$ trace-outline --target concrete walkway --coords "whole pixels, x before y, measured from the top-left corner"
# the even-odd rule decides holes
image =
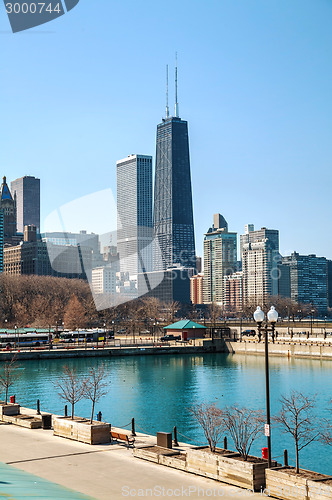
[[[0,464],[0,498],[22,500],[27,498],[32,499],[38,499],[71,500],[92,500],[91,497],[84,495],[41,478],[37,476],[20,470],[14,467],[1,463]]]
[[[246,497],[263,498],[260,493],[254,493],[191,474],[141,460],[133,457],[132,450],[120,444],[97,445],[93,446],[53,436],[53,431],[40,429],[31,430],[11,425],[0,425],[0,461],[27,472],[94,498],[109,500],[138,497],[153,498],[187,498],[222,497],[228,500],[240,497]],[[136,445],[147,444],[156,444],[156,438],[141,434],[136,439]],[[9,498],[16,498],[14,490]],[[45,496],[41,494],[40,498],[53,498]],[[75,497],[68,496],[68,500]]]

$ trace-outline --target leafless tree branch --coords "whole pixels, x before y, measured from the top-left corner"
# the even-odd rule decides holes
[[[194,405],[190,408],[190,412],[195,418],[201,426],[203,430],[205,437],[207,440],[211,451],[215,452],[216,447],[224,431],[225,427],[223,418],[223,414],[222,410],[216,407],[215,403],[203,403]]]
[[[273,420],[282,426],[284,432],[290,434],[294,440],[296,456],[296,473],[299,473],[299,452],[319,437],[319,433],[315,429],[315,417],[313,411],[315,407],[315,402],[316,396],[308,397],[301,393],[293,390],[288,397],[282,395],[281,402],[281,409],[279,413]]]
[[[263,434],[264,415],[261,410],[253,410],[246,408],[240,408],[236,406],[226,407],[223,411],[223,416],[226,427],[234,443],[236,449],[245,460],[247,460],[252,444],[259,436]]]

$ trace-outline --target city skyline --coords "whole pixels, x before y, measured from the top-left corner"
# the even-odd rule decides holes
[[[96,235],[100,237],[101,245],[110,237],[116,239],[117,230],[113,220],[112,222],[111,231],[105,232],[94,230],[93,224],[93,218],[88,219],[86,224],[76,222],[73,227],[59,228],[59,224],[63,220],[57,218],[61,212],[55,211],[48,215],[47,222],[47,230],[40,231],[40,234],[50,232],[63,231],[63,233],[70,233],[85,232]],[[94,202],[99,193],[93,193],[89,196],[79,198],[59,208],[65,208],[65,221],[70,223],[68,214],[73,208],[79,210],[87,200]],[[111,196],[111,212],[114,213],[116,200],[113,199],[113,193],[108,189],[99,192],[103,195],[97,210],[101,211],[100,207],[104,208],[107,201],[107,197]],[[248,228],[257,226],[251,223],[249,224],[244,224],[240,232],[232,232],[237,235],[238,240],[237,256],[237,260],[241,262],[241,249],[242,245],[241,238],[247,231]],[[332,261],[326,254],[320,256],[314,248],[311,252],[307,253],[295,250],[289,250],[283,253],[280,248],[280,255],[284,256],[293,254],[293,252],[304,255],[313,255],[316,257],[324,257]],[[196,250],[197,257],[204,258],[204,237],[206,234],[206,230],[200,239],[201,245],[201,252]],[[133,157],[154,158],[148,155],[135,154],[133,155],[128,155],[127,159]],[[256,231],[272,230],[267,225],[262,225],[259,230],[256,228]],[[29,175],[24,175],[21,179],[32,177]],[[125,158],[122,160],[118,160],[117,163],[127,160]],[[103,223],[103,228],[105,228],[105,220]],[[17,233],[24,233],[17,230]],[[275,230],[280,233],[279,229]],[[9,180],[11,184],[14,182]],[[42,195],[42,191],[40,191],[40,195]],[[84,212],[84,217],[87,215]],[[53,222],[54,227],[51,226]],[[41,179],[35,179],[39,181]],[[90,229],[86,229],[87,226]]]
[[[129,1],[112,7],[106,0],[100,2],[102,15],[82,1],[73,12],[52,23],[52,33],[42,27],[17,35],[9,34],[6,16],[0,17],[1,36],[7,47],[4,55],[1,104],[3,115],[1,165],[8,178],[13,179],[29,174],[42,179],[42,219],[58,207],[82,196],[97,192],[107,186],[116,193],[115,161],[132,152],[154,155],[155,123],[160,120],[164,99],[165,64],[172,61],[177,49],[179,53],[179,98],[181,114],[190,124],[192,177],[197,250],[202,255],[202,240],[212,213],[221,212],[231,223],[234,231],[241,235],[245,223],[279,228],[281,254],[289,254],[294,250],[303,254],[314,253],[332,258],[332,247],[328,224],[330,212],[328,201],[332,156],[330,136],[332,121],[330,50],[332,39],[329,22],[332,6],[324,0],[313,3],[287,2],[240,1],[197,4],[193,10],[190,2],[184,0],[180,8],[172,1],[165,7],[147,2],[139,6]],[[130,31],[119,47],[117,41],[122,37],[121,21],[110,31],[107,27],[108,19],[127,19],[128,11],[137,23],[149,26],[149,31],[134,39]],[[161,42],[160,31],[168,25],[172,25],[178,34],[170,44]],[[145,77],[135,79],[125,78],[129,69]],[[171,12],[176,8],[178,14],[175,19]],[[172,85],[169,100],[174,101]],[[152,38],[160,41],[154,48]]]

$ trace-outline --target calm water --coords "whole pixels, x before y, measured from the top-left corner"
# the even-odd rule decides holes
[[[159,431],[170,432],[175,424],[178,429],[180,439],[199,444],[205,443],[202,432],[187,410],[194,403],[204,401],[216,401],[219,406],[235,404],[256,408],[265,408],[265,381],[263,357],[217,354],[206,355],[121,357],[101,360],[92,358],[65,360],[26,361],[21,363],[22,376],[13,391],[21,405],[34,408],[38,397],[41,401],[42,410],[63,413],[64,404],[60,399],[54,386],[55,380],[60,377],[65,364],[76,368],[78,373],[85,375],[91,366],[104,362],[109,372],[109,393],[97,404],[96,411],[102,410],[104,419],[116,426],[124,427],[135,416],[137,429],[153,434]],[[319,418],[328,417],[327,405],[332,396],[332,362],[315,360],[290,360],[283,358],[270,358],[271,413],[275,414],[279,408],[279,399],[281,394],[288,394],[293,388],[308,395],[317,394],[317,414]],[[313,443],[303,450],[300,456],[300,466],[328,474],[332,474],[332,447],[325,447],[318,443]],[[287,436],[274,429],[272,435],[272,454],[275,458],[282,455],[284,447],[288,449],[291,465],[294,458],[293,444]],[[75,414],[82,416],[90,416],[90,402],[82,401],[77,404]],[[261,455],[261,447],[266,445],[264,437],[253,444],[252,452]]]

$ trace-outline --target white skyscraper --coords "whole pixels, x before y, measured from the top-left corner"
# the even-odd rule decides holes
[[[279,252],[279,234],[278,230],[274,230],[263,228],[256,231],[252,230],[248,231],[245,235],[241,235],[242,260],[243,282],[243,304],[261,305],[269,296],[278,295],[278,266],[281,258]]]
[[[205,235],[204,242],[204,267],[203,290],[203,299],[204,303],[211,303],[215,302],[221,305],[224,303],[224,278],[229,275],[235,272],[236,268],[237,252],[237,234],[233,232],[228,232],[228,225],[224,217],[219,214],[214,214],[214,224]]]
[[[120,261],[120,271],[124,273],[129,273],[129,276],[133,277],[142,272],[147,272],[152,270],[152,261],[153,257],[152,250],[153,227],[152,210],[152,156],[136,155],[131,155],[124,159],[117,161],[117,245]]]

